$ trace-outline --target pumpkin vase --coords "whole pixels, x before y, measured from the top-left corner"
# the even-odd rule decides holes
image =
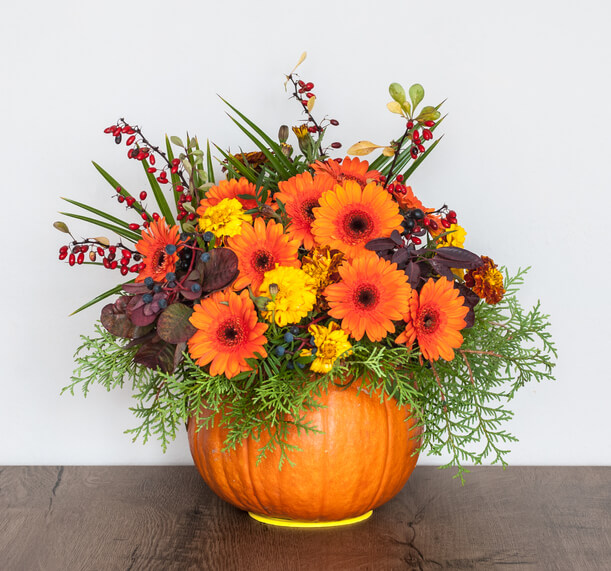
[[[257,520],[276,525],[307,526],[339,525],[367,519],[374,509],[388,501],[400,491],[415,468],[421,430],[408,407],[399,408],[394,399],[380,399],[379,393],[371,395],[354,383],[342,389],[332,385],[320,396],[321,408],[308,412],[307,417],[321,432],[294,432],[289,435],[289,443],[299,447],[300,451],[289,452],[292,464],[285,462],[279,470],[280,452],[276,449],[257,464],[258,450],[270,439],[266,433],[258,439],[246,438],[235,450],[223,451],[227,428],[219,427],[217,422],[210,428],[198,427],[193,417],[188,423],[188,433],[190,448],[195,464],[206,483],[222,499],[247,512]]]

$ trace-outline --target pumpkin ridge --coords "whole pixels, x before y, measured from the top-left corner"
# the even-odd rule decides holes
[[[247,476],[252,490],[252,494],[258,505],[259,513],[264,514],[269,514],[268,510],[265,508],[263,503],[260,499],[256,489],[256,481],[252,477],[252,473],[250,463],[251,456],[250,451],[251,438],[247,438],[243,440],[243,445],[245,456],[245,464]],[[256,472],[256,465],[255,470]]]
[[[320,430],[323,431],[321,435],[325,442],[325,446],[327,445],[326,440],[328,437],[329,432],[328,431],[329,415],[325,414],[319,414],[319,421],[321,424]],[[318,516],[325,513],[325,507],[327,503],[327,485],[322,485],[320,492],[320,504]],[[322,482],[327,482],[328,474],[327,461],[321,462]],[[326,388],[327,398],[327,407],[329,403],[329,399],[333,396],[329,392],[329,387]],[[323,398],[321,390],[321,400]],[[323,456],[325,451],[323,447]]]
[[[387,474],[388,472],[389,459],[390,441],[391,436],[389,422],[389,416],[391,413],[388,409],[389,403],[388,399],[384,396],[384,416],[386,431],[385,448],[383,456],[384,458],[384,463],[380,479],[378,482],[378,488],[373,500],[367,508],[367,511],[378,506],[378,503],[382,494],[386,492],[386,486],[388,478]]]

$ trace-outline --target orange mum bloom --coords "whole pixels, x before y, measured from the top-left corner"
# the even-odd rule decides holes
[[[404,343],[409,346],[417,339],[421,352],[426,359],[433,360],[444,359],[450,362],[454,357],[454,350],[463,344],[463,338],[459,331],[466,327],[465,317],[469,310],[467,306],[463,305],[464,299],[453,286],[452,282],[442,277],[435,282],[431,277],[422,288],[419,295],[415,290],[412,294],[409,310],[403,317],[407,324],[405,330],[396,339],[396,343]]]
[[[219,182],[219,184],[208,189],[206,197],[200,201],[199,209],[217,205],[222,200],[226,198],[235,198],[241,203],[244,210],[255,209],[258,207],[257,203],[255,199],[247,199],[239,198],[238,195],[250,194],[251,195],[256,195],[256,188],[254,184],[243,177],[239,179],[224,180]],[[265,204],[271,205],[271,199],[269,196]]]
[[[137,282],[141,282],[150,277],[157,282],[164,281],[165,277],[168,272],[174,272],[179,258],[178,254],[182,245],[180,238],[180,228],[177,226],[168,227],[164,217],[156,221],[151,221],[148,229],[141,232],[142,238],[136,244],[136,249],[143,257],[143,261],[145,268],[141,270],[135,280]],[[170,255],[166,249],[167,246],[174,246],[168,250],[175,250]]]
[[[240,235],[227,239],[228,247],[235,252],[238,257],[239,276],[234,283],[233,288],[239,290],[251,285],[255,295],[263,281],[265,272],[274,269],[277,263],[282,266],[300,267],[298,256],[299,241],[293,240],[287,235],[283,233],[283,226],[270,220],[266,225],[262,218],[256,218],[253,225],[243,223]]]
[[[316,175],[322,179],[327,189],[332,189],[335,184],[342,184],[346,181],[356,181],[362,188],[371,182],[380,182],[382,174],[375,170],[368,170],[370,164],[357,158],[352,159],[347,157],[340,163],[335,160],[321,161],[317,161],[311,165]]]
[[[485,264],[475,269],[469,270],[465,276],[465,285],[473,290],[480,298],[485,300],[488,304],[493,305],[499,303],[503,298],[505,291],[503,284],[503,277],[500,271],[496,270],[497,266],[491,258],[484,256],[481,257]]]
[[[279,199],[284,205],[286,211],[292,222],[287,231],[292,238],[297,239],[309,250],[315,245],[311,227],[314,218],[313,209],[319,205],[319,200],[324,191],[328,189],[325,185],[323,179],[318,177],[313,178],[309,172],[304,172],[278,184],[280,192],[275,195],[275,199]]]
[[[329,315],[342,321],[342,328],[350,333],[356,340],[360,340],[364,334],[373,342],[382,340],[387,334],[395,331],[393,320],[399,320],[408,309],[410,296],[412,290],[403,271],[397,270],[397,265],[376,256],[367,256],[342,265],[339,270],[342,281],[328,286],[324,292],[330,307]]]
[[[393,229],[400,231],[403,218],[396,203],[389,194],[379,184],[371,183],[362,188],[355,181],[346,181],[343,186],[336,185],[335,189],[326,191],[320,199],[320,207],[314,208],[315,219],[312,225],[312,231],[318,243],[341,251],[350,259],[370,252],[365,249],[365,244],[374,238],[389,237]]]
[[[199,366],[210,364],[210,375],[215,376],[223,373],[228,379],[244,371],[252,370],[244,359],[254,357],[256,352],[264,359],[268,355],[263,347],[268,340],[263,334],[268,328],[267,324],[258,322],[257,313],[247,291],[243,292],[239,295],[229,290],[223,292],[217,292],[194,306],[194,311],[189,320],[198,331],[188,340],[189,353]]]

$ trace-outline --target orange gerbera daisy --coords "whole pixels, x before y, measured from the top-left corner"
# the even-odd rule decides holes
[[[342,265],[338,270],[342,279],[339,283],[329,285],[324,292],[330,307],[329,315],[342,321],[342,328],[350,333],[356,340],[360,340],[365,333],[372,342],[382,340],[387,334],[395,331],[393,320],[399,320],[408,309],[410,296],[412,290],[403,271],[397,270],[397,265],[376,256],[367,256]]]
[[[368,170],[370,164],[357,158],[352,159],[347,157],[339,164],[336,160],[320,161],[315,162],[311,166],[317,176],[321,178],[328,189],[332,189],[335,184],[342,184],[346,181],[356,181],[362,188],[371,182],[380,182],[382,174],[375,170]]]
[[[268,357],[264,346],[267,340],[263,334],[268,328],[267,324],[258,322],[257,313],[247,291],[237,294],[229,290],[215,293],[194,306],[194,311],[189,320],[198,331],[188,340],[189,353],[199,366],[210,364],[210,375],[215,376],[223,373],[228,379],[244,371],[251,370],[251,366],[246,363],[245,358],[255,358],[257,352],[262,359]]]
[[[222,200],[226,198],[235,198],[240,202],[245,210],[254,209],[258,207],[257,203],[255,199],[247,199],[241,198],[237,195],[256,195],[256,188],[254,184],[243,177],[239,179],[224,180],[219,182],[218,186],[212,186],[206,193],[206,197],[200,201],[199,209],[217,205]],[[271,205],[271,199],[269,196],[265,204]]]
[[[334,189],[326,191],[320,199],[320,207],[314,208],[315,219],[312,225],[312,232],[318,243],[342,251],[350,260],[361,254],[369,253],[365,248],[366,243],[375,238],[389,237],[393,230],[402,230],[401,225],[403,218],[396,203],[382,187],[375,183],[368,184],[362,189],[356,181],[346,181],[343,186],[336,185]]]
[[[447,278],[442,277],[435,282],[431,277],[422,288],[419,294],[414,291],[411,296],[409,311],[403,316],[407,324],[406,329],[396,339],[396,343],[404,343],[409,346],[417,339],[421,352],[426,359],[433,360],[444,359],[450,362],[454,357],[454,349],[459,348],[463,342],[463,337],[459,331],[466,327],[465,317],[470,309],[464,305],[464,299],[459,292]]]
[[[314,246],[314,239],[312,233],[311,226],[314,219],[313,209],[319,205],[319,200],[324,191],[328,189],[322,178],[314,177],[307,171],[278,184],[280,192],[275,195],[275,199],[279,199],[284,205],[286,211],[292,222],[287,231],[292,238],[297,239],[309,250]]]
[[[253,225],[246,223],[242,224],[241,234],[228,239],[228,247],[235,252],[238,257],[239,274],[233,286],[236,291],[251,285],[254,292],[257,293],[266,272],[275,268],[277,263],[282,266],[300,267],[298,256],[299,241],[293,240],[287,235],[283,233],[283,226],[271,220],[266,224],[262,218],[256,218]]]
[[[179,259],[178,253],[183,245],[180,239],[180,228],[176,226],[169,227],[166,223],[165,218],[150,222],[148,229],[141,232],[142,238],[136,244],[136,250],[142,255],[145,266],[134,280],[140,283],[150,276],[155,282],[164,281],[167,273],[175,271],[176,264]]]

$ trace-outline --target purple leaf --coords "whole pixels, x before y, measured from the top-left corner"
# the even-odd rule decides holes
[[[421,274],[421,270],[419,264],[412,261],[410,261],[405,268],[405,272],[408,278],[409,283],[413,289],[416,289],[420,280]]]
[[[154,370],[160,368],[163,372],[170,373],[174,370],[174,356],[175,346],[156,337],[148,342],[144,343],[136,353],[134,357],[134,361],[141,365]]]
[[[144,284],[142,283],[127,283],[123,285],[123,290],[131,294],[142,294],[146,293],[151,290]]]
[[[232,283],[239,273],[238,266],[238,259],[235,253],[227,248],[217,248],[208,252],[210,256],[209,260],[200,264],[199,268],[203,269],[202,293],[204,292],[209,293],[223,289]]]
[[[131,339],[144,335],[150,328],[145,325],[134,323],[130,318],[126,312],[131,296],[121,296],[115,303],[106,305],[102,310],[100,320],[103,326],[113,335],[118,337]]]
[[[448,266],[455,268],[473,269],[482,266],[484,262],[479,256],[465,249],[449,246],[447,247],[442,247],[435,250],[435,256],[445,261],[449,262]]]
[[[451,281],[455,281],[456,277],[450,269],[449,262],[442,259],[433,258],[429,260],[429,262],[434,271],[440,275],[445,277]]]
[[[159,337],[168,342],[175,344],[185,342],[192,337],[197,330],[190,322],[189,319],[194,310],[181,303],[174,303],[166,308],[160,316],[157,325],[157,330]]]
[[[386,250],[393,249],[396,245],[394,241],[389,238],[378,238],[370,241],[365,245],[365,248],[372,251]]]

